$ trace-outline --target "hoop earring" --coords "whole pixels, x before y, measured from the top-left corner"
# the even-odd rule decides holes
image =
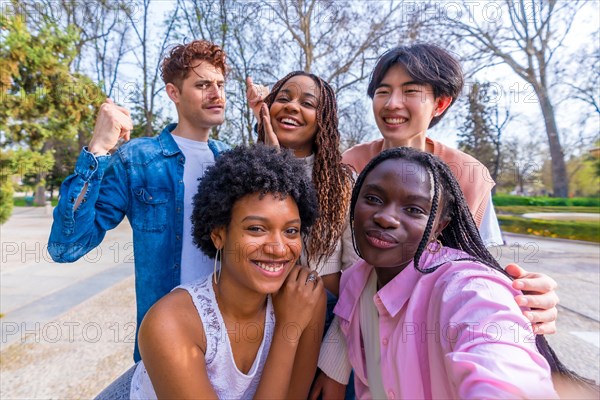
[[[435,241],[430,241],[427,246],[427,251],[431,254],[437,254],[443,247],[443,245],[439,239],[440,238],[436,238]],[[434,247],[432,250],[432,245],[434,245]]]
[[[220,279],[221,273],[221,269],[222,265],[221,260],[222,257],[220,248],[218,248],[214,259],[214,263],[213,280],[214,284],[217,285]],[[217,259],[219,264],[218,273],[218,277],[217,274]]]

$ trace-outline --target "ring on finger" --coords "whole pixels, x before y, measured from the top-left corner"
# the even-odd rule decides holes
[[[310,282],[316,282],[317,278],[317,275],[310,272],[305,282],[305,285],[309,283]]]

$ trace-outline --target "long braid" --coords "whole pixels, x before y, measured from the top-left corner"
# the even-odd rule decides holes
[[[439,191],[440,193],[438,182],[437,171],[435,170],[431,170],[432,182],[434,191],[432,200],[432,204],[430,214],[422,237],[414,257],[414,266],[419,272],[426,273],[431,272],[428,270],[424,270],[419,267],[419,261],[423,252],[428,244],[431,233],[436,216],[438,211],[439,199]]]
[[[470,260],[482,263],[512,279],[501,267],[497,261],[487,249],[481,237],[458,182],[448,166],[440,159],[428,153],[421,152],[411,148],[402,147],[386,150],[370,161],[357,179],[352,195],[350,211],[354,245],[356,249],[356,242],[354,236],[354,211],[359,192],[368,173],[385,160],[392,159],[404,159],[418,163],[429,171],[432,177],[434,193],[430,215],[422,238],[414,258],[414,268],[423,273],[431,273],[441,265],[424,270],[418,267],[418,262],[429,241],[433,222],[438,211],[441,210],[443,218],[449,218],[449,223],[440,234],[439,238],[443,245],[461,250],[472,257],[457,260]],[[543,335],[536,335],[536,345],[540,353],[548,362],[552,372],[557,374],[568,383],[590,395],[600,393],[600,388],[594,381],[580,376],[566,367],[559,359]],[[439,196],[440,190],[443,194],[441,198],[441,208]]]
[[[317,194],[321,214],[311,229],[310,236],[307,246],[310,261],[320,262],[333,254],[337,241],[341,236],[346,222],[348,206],[352,192],[353,181],[351,167],[341,163],[340,142],[340,134],[338,128],[337,103],[334,92],[330,85],[317,76],[300,71],[296,71],[289,74],[276,83],[270,93],[264,100],[269,109],[283,86],[291,77],[302,75],[310,77],[317,85],[319,92],[319,102],[316,110],[317,118],[317,129],[312,149],[315,156],[312,178]],[[257,142],[264,142],[265,138],[264,127],[259,123]]]

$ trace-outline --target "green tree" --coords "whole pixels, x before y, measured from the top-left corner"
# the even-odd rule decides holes
[[[451,34],[449,38],[474,51],[468,58],[479,65],[478,69],[492,67],[499,62],[509,67],[517,75],[531,86],[537,98],[544,121],[551,163],[553,195],[557,197],[566,197],[569,192],[569,183],[563,148],[560,138],[555,107],[558,95],[553,85],[556,78],[564,79],[560,70],[560,56],[556,52],[565,46],[565,39],[569,33],[576,15],[587,2],[574,0],[570,1],[551,0],[545,1],[519,0],[505,0],[494,3],[498,18],[481,18],[479,13],[487,8],[487,3],[482,3],[463,0],[464,13],[455,13],[456,16],[448,16],[443,25]],[[440,29],[442,24],[437,23],[435,29]]]
[[[597,173],[597,166],[598,160],[589,154],[584,154],[576,157],[572,157],[567,163],[567,166],[570,173],[570,180],[571,184],[570,189],[570,195],[577,197],[597,197],[600,193],[600,177]]]
[[[0,20],[0,31],[3,39],[0,48],[0,70],[2,74],[1,85],[0,129],[4,134],[3,145],[17,145],[37,151],[49,150],[43,146],[48,138],[75,138],[80,125],[91,121],[96,112],[94,108],[103,102],[104,96],[98,87],[85,75],[72,73],[69,69],[69,65],[76,55],[77,30],[69,28],[64,31],[51,22],[44,22],[37,33],[31,33],[21,17],[12,17]]]
[[[47,173],[53,168],[54,162],[53,154],[49,152],[42,154],[40,152],[23,149],[18,150],[0,151],[0,224],[4,223],[10,216],[12,211],[13,201],[12,197],[14,192],[13,180],[17,179],[26,190],[30,190],[35,195],[36,188],[43,187]]]
[[[460,149],[476,158],[486,166],[490,172],[492,178],[496,182],[501,168],[502,160],[501,144],[502,132],[509,119],[509,114],[507,109],[504,119],[500,122],[500,112],[498,104],[490,104],[490,99],[493,89],[489,82],[484,83],[474,82],[469,91],[466,101],[465,119],[462,128],[458,134],[458,145]]]
[[[11,158],[8,152],[0,151],[0,224],[4,223],[8,220],[12,213],[13,205],[13,198],[14,190],[11,178],[12,174],[8,171],[12,171]]]
[[[12,176],[17,176],[25,189],[31,191],[33,196],[38,186],[45,184],[46,177],[53,167],[55,162],[53,152],[42,153],[25,149],[17,149],[19,150],[9,152],[10,164],[10,172]]]
[[[53,145],[59,142],[71,142],[78,143],[82,132],[91,132],[97,109],[105,97],[100,88],[85,75],[71,72],[69,67],[77,54],[78,31],[70,25],[67,29],[60,29],[54,22],[47,20],[41,21],[38,31],[31,31],[26,25],[23,16],[17,15],[13,17],[0,19],[0,120],[0,144],[4,150],[17,149],[25,149],[31,152],[29,156],[32,160],[42,159],[51,161],[41,163],[49,169],[43,171],[39,170],[30,178],[37,185],[43,185],[50,170],[55,163],[53,156]],[[78,156],[76,152],[64,156],[72,158]],[[17,165],[22,162],[18,160],[11,165]],[[59,164],[64,164],[64,159]]]

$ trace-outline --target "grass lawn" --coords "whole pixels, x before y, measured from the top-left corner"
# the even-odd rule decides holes
[[[495,206],[502,231],[548,237],[588,241],[600,243],[600,224],[596,221],[581,221],[534,219],[520,217],[522,214],[531,213],[600,213],[600,207],[596,206],[545,206],[523,205],[509,205],[505,206]]]
[[[35,205],[27,204],[25,198],[26,197],[13,197],[13,205],[16,207],[24,207],[33,206]],[[51,202],[52,206],[56,206],[58,203],[58,199],[52,199]]]
[[[523,218],[518,216],[498,215],[500,226],[503,231],[508,232],[555,238],[562,238],[576,240],[580,240],[600,243],[600,225],[598,222],[580,221],[560,221],[546,220]]]
[[[541,213],[545,212],[552,213],[600,213],[600,207],[574,206],[520,206],[515,205],[511,206],[494,206],[497,214],[520,215],[527,213]]]

